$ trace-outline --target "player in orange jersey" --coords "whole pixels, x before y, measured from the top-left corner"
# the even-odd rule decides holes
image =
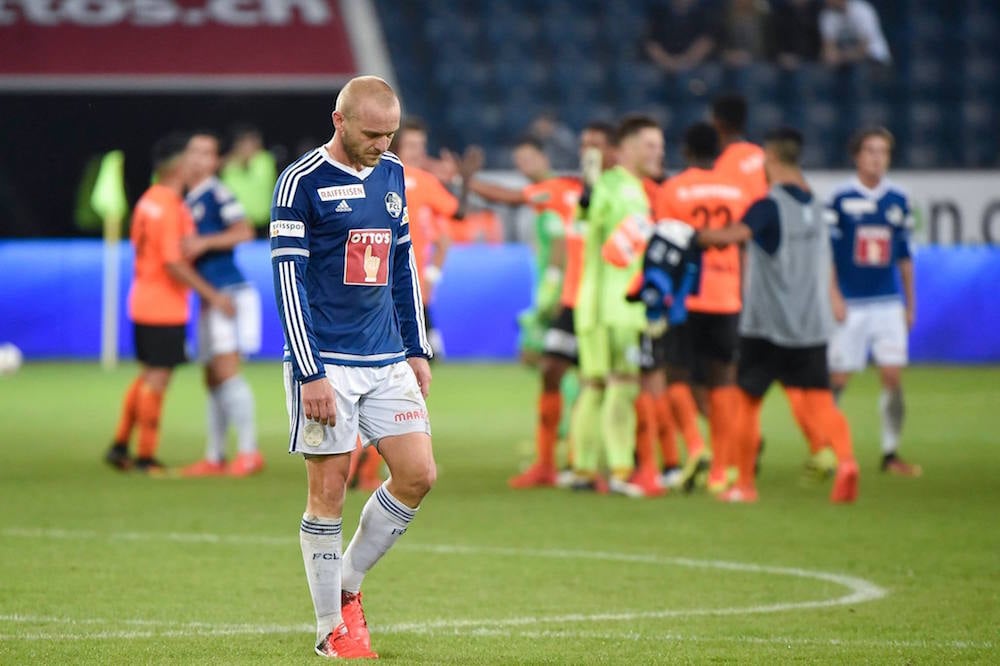
[[[136,355],[141,365],[139,376],[130,385],[125,395],[122,412],[112,446],[104,457],[108,463],[119,470],[131,468],[148,473],[164,472],[164,467],[156,458],[162,402],[174,367],[185,361],[185,328],[189,318],[188,295],[192,288],[211,306],[231,317],[235,315],[234,305],[230,297],[215,289],[182,257],[182,239],[195,231],[192,217],[184,205],[183,194],[185,185],[190,179],[190,161],[187,135],[172,134],[158,141],[153,150],[153,164],[157,180],[137,202],[132,222],[131,240],[135,249],[134,276],[128,298],[129,316],[134,325]],[[139,428],[138,454],[133,462],[128,449],[133,429],[137,424]]]
[[[747,193],[751,203],[767,196],[770,187],[764,165],[764,148],[744,139],[748,112],[746,98],[737,94],[718,96],[712,103],[711,120],[719,134],[722,151],[715,163],[715,170],[727,180],[742,188]],[[834,457],[827,443],[811,428],[806,404],[799,389],[782,386],[793,414],[802,431],[806,433],[812,458],[806,461],[806,478],[821,480],[833,474]],[[763,439],[758,432],[758,456],[763,449]]]
[[[408,118],[402,124],[394,139],[393,149],[405,166],[406,195],[410,221],[410,231],[425,310],[425,319],[430,341],[436,358],[443,358],[443,344],[440,333],[433,324],[429,309],[434,297],[434,291],[441,278],[445,259],[450,242],[447,229],[449,220],[464,218],[467,206],[468,187],[464,184],[468,181],[467,174],[479,167],[472,152],[456,166],[462,183],[460,197],[454,196],[434,174],[421,166],[428,163],[427,145],[428,139],[426,124],[418,118]]]
[[[538,403],[538,423],[536,431],[536,459],[528,469],[509,480],[512,488],[524,488],[556,485],[558,476],[555,455],[561,421],[567,417],[578,389],[575,374],[568,372],[577,364],[577,344],[574,328],[574,314],[583,260],[583,237],[578,215],[578,201],[586,195],[584,183],[575,178],[553,177],[547,159],[536,143],[526,140],[517,147],[516,160],[520,171],[532,182],[523,188],[514,189],[474,180],[470,184],[471,190],[490,200],[515,205],[531,205],[539,215],[540,225],[550,220],[561,223],[562,230],[546,227],[550,231],[551,245],[546,252],[542,247],[539,270],[544,279],[536,302],[549,316],[540,344],[539,368],[542,376],[542,389]],[[580,136],[581,163],[593,163],[594,178],[614,164],[613,127],[607,123],[593,122],[585,127]]]
[[[703,253],[699,288],[687,300],[688,318],[685,324],[671,329],[666,336],[666,364],[671,386],[691,385],[695,363],[701,366],[708,391],[710,437],[713,461],[708,484],[724,488],[731,434],[728,429],[736,399],[736,355],[739,338],[737,326],[741,307],[739,249],[735,246],[708,249]],[[657,219],[673,219],[683,221],[698,230],[723,228],[740,220],[749,203],[747,192],[712,169],[720,149],[717,131],[708,123],[698,123],[685,130],[683,150],[688,168],[664,184],[654,205],[654,214]],[[691,428],[695,417],[694,404],[680,395],[683,388],[674,388],[675,403],[682,426]],[[685,467],[685,480],[690,488],[690,480],[703,469],[708,459],[707,451],[692,449]]]

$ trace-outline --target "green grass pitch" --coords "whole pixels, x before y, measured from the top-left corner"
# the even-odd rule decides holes
[[[798,477],[806,452],[780,391],[771,392],[763,418],[767,444],[757,506],[727,506],[700,494],[641,501],[557,491],[509,491],[504,483],[529,454],[537,379],[528,369],[501,365],[440,365],[430,400],[440,478],[411,529],[365,581],[366,605],[375,646],[386,662],[403,664],[762,663],[1000,663],[1000,454],[1000,373],[995,369],[916,368],[908,372],[905,453],[926,468],[921,480],[890,478],[878,474],[877,384],[872,373],[858,377],[843,399],[862,466],[860,502],[853,506],[830,506],[827,487],[802,487]],[[251,479],[157,480],[113,472],[100,461],[116,419],[121,395],[135,366],[108,374],[89,364],[41,364],[0,381],[0,664],[84,663],[318,663],[312,652],[312,613],[297,542],[298,523],[305,501],[302,461],[287,454],[284,398],[277,363],[255,363],[246,370],[257,395],[261,443],[270,468]],[[170,464],[188,463],[202,454],[205,398],[196,366],[179,371],[166,402],[161,455]],[[345,534],[352,532],[365,496],[351,492],[345,513]]]

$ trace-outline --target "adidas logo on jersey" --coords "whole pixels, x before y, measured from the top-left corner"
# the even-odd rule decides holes
[[[335,212],[340,213],[352,212],[352,209],[346,200],[342,200],[335,208]]]

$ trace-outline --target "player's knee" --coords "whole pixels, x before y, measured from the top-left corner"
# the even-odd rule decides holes
[[[543,388],[544,392],[559,392],[562,378],[565,373],[565,369],[559,361],[545,357],[544,356],[541,362],[541,369]]]
[[[405,498],[418,501],[429,493],[436,481],[437,472],[435,463],[431,460],[426,464],[410,470],[403,477],[393,477],[393,486],[399,485],[398,492]]]
[[[888,390],[893,391],[899,390],[901,386],[901,371],[897,368],[883,368],[881,371],[881,382],[883,387]]]

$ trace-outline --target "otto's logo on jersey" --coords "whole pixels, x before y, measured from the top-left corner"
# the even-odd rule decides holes
[[[317,194],[322,201],[326,202],[335,200],[354,199],[360,199],[366,197],[365,189],[363,184],[351,184],[347,185],[326,187],[317,189]]]
[[[358,229],[349,231],[345,251],[345,261],[344,284],[359,286],[384,286],[388,285],[389,257],[392,240],[391,229]]]
[[[403,203],[402,198],[397,192],[388,192],[385,197],[385,204],[387,212],[394,218],[399,218],[403,210]]]
[[[885,267],[891,263],[891,228],[881,225],[858,226],[855,233],[854,256],[855,264],[859,266],[876,267]]]

